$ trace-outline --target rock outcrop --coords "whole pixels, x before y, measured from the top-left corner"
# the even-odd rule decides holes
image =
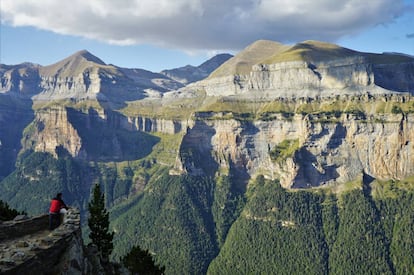
[[[71,208],[65,215],[62,224],[51,232],[48,228],[49,224],[49,215],[42,215],[30,218],[26,217],[0,223],[0,273],[6,275],[23,274],[30,271],[34,274],[65,274],[69,275],[80,274],[128,274],[127,270],[121,266],[102,259],[95,245],[84,246],[81,229],[80,214],[78,209]]]
[[[119,117],[120,121],[120,126],[124,129],[134,131],[140,131],[150,133],[155,133],[157,132],[167,134],[175,134],[183,132],[187,129],[188,126],[192,125],[192,120],[175,120],[159,118],[143,117],[142,116],[136,117],[130,116],[128,117]]]
[[[31,131],[27,131],[23,139],[24,148],[32,148],[36,151],[44,152],[48,152],[57,157],[56,148],[61,147],[68,151],[74,158],[82,155],[82,141],[77,131],[71,123],[68,117],[68,113],[66,108],[62,106],[55,106],[55,107],[39,110],[36,112],[34,120],[32,122]]]
[[[29,271],[35,274],[86,274],[89,267],[87,260],[84,256],[83,242],[81,237],[80,220],[80,215],[79,211],[75,209],[70,209],[66,215],[63,224],[53,231],[48,231],[48,215],[45,215],[19,221],[3,222],[0,226],[2,234],[0,241],[1,250],[0,257],[0,274],[22,274]]]

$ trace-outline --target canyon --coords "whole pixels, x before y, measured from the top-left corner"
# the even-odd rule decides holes
[[[129,229],[118,226],[126,215],[132,215],[131,224],[137,219],[130,211],[170,185],[158,186],[158,179],[164,176],[171,178],[202,178],[213,179],[215,188],[220,189],[224,177],[230,177],[233,183],[226,196],[232,198],[247,197],[257,178],[279,183],[285,189],[291,191],[305,190],[309,191],[322,190],[339,194],[354,182],[364,182],[364,188],[372,182],[401,182],[414,175],[414,57],[396,53],[373,54],[359,52],[324,42],[306,41],[293,45],[285,45],[271,41],[259,40],[234,56],[221,55],[197,67],[191,66],[156,73],[138,69],[123,68],[107,64],[87,51],[81,51],[63,60],[48,66],[25,63],[17,65],[0,65],[0,199],[8,201],[13,207],[19,207],[17,200],[29,185],[48,186],[49,181],[65,189],[70,199],[79,206],[81,218],[86,215],[86,204],[92,185],[98,182],[106,186],[107,205],[113,212],[114,227],[122,237]],[[58,172],[42,166],[26,168],[24,160],[33,153],[46,154],[57,161],[65,159],[65,169]],[[231,225],[237,218],[257,216],[240,212],[234,206],[231,211],[235,217],[223,231],[224,240]],[[54,182],[54,176],[66,179],[66,185]],[[41,206],[29,210],[34,214],[41,214]],[[46,204],[47,198],[42,198],[38,205]],[[174,202],[165,209],[175,210]],[[215,254],[220,252],[213,240]],[[122,250],[123,241],[119,239],[118,247]],[[70,172],[76,165],[78,174]],[[136,240],[144,240],[137,232]],[[207,195],[197,205],[205,203]],[[145,226],[136,221],[136,227]],[[70,187],[74,180],[78,185]],[[206,220],[207,214],[199,215]],[[205,266],[198,271],[206,272]],[[292,225],[290,220],[282,223]]]

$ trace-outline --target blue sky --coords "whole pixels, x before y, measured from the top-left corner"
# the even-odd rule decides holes
[[[0,4],[1,16],[0,41],[0,63],[10,65],[25,62],[30,62],[46,65],[54,63],[80,50],[86,49],[107,63],[130,68],[142,68],[156,72],[189,64],[198,65],[214,55],[223,52],[236,53],[258,39],[268,39],[287,44],[292,44],[311,39],[331,42],[360,51],[375,52],[399,52],[414,55],[414,0],[223,0],[53,0],[2,0]]]

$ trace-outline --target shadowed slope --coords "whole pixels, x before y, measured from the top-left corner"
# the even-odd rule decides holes
[[[306,42],[299,43],[293,46],[282,52],[278,52],[278,53],[262,61],[267,64],[291,61],[297,61],[320,62],[327,61],[331,60],[344,58],[352,56],[357,56],[363,54],[356,51],[341,47],[337,45],[324,42],[314,41],[304,41]]]

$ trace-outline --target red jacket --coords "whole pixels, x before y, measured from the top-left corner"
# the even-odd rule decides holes
[[[51,202],[49,212],[52,213],[59,213],[62,208],[67,208],[63,200],[60,200],[56,198],[53,198]]]

